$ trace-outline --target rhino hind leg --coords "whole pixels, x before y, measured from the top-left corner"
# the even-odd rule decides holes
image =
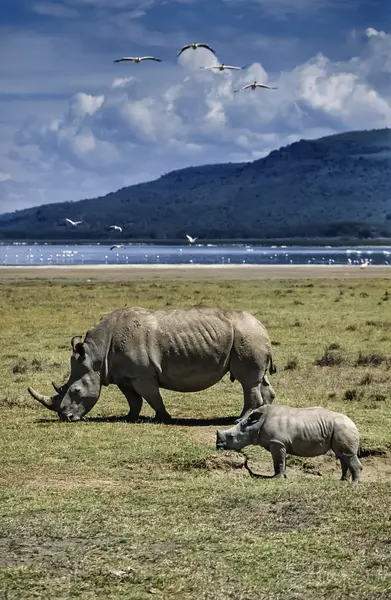
[[[138,379],[133,382],[134,389],[140,396],[146,400],[146,401],[156,413],[155,418],[157,422],[168,423],[172,421],[172,417],[166,410],[157,382],[151,379]]]
[[[242,384],[243,390],[244,400],[244,404],[243,409],[239,417],[235,422],[237,423],[242,420],[248,417],[249,414],[255,409],[263,405],[263,401],[261,391],[260,384],[256,384],[254,387],[248,387]]]
[[[273,462],[274,468],[274,477],[286,477],[286,448],[284,444],[276,440],[272,440],[270,443],[269,450],[272,455]]]

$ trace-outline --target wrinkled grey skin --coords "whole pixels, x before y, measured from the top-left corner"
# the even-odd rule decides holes
[[[296,408],[280,405],[265,405],[251,412],[247,418],[240,421],[236,426],[224,431],[217,431],[216,442],[216,449],[228,449],[239,450],[249,445],[260,445],[270,452],[273,458],[275,477],[285,476],[286,464],[286,454],[307,457],[311,457],[325,454],[332,449],[340,461],[342,470],[342,480],[348,479],[348,470],[354,481],[358,481],[361,473],[362,467],[357,455],[359,448],[359,433],[353,421],[345,415],[321,407],[301,408]]]
[[[206,389],[217,383],[229,371],[233,382],[236,378],[242,385],[244,397],[244,407],[240,417],[246,417],[254,408],[273,401],[275,393],[266,376],[266,371],[276,372],[272,360],[270,339],[264,326],[250,313],[214,308],[193,308],[185,310],[157,311],[140,308],[123,308],[114,311],[103,318],[87,332],[84,342],[79,338],[72,338],[71,374],[68,382],[61,387],[53,384],[57,393],[49,399],[29,387],[30,394],[50,410],[56,411],[62,420],[75,421],[82,419],[92,408],[98,400],[102,385],[116,384],[124,394],[130,406],[128,419],[134,421],[140,416],[143,397],[155,411],[157,420],[168,422],[171,418],[164,405],[159,388],[183,392],[194,392]]]

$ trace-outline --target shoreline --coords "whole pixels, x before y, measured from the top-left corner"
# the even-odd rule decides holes
[[[61,279],[71,280],[114,281],[149,279],[152,277],[156,279],[228,279],[241,280],[313,278],[355,278],[391,278],[391,265],[372,265],[363,269],[358,265],[249,265],[245,264],[227,265],[175,264],[145,265],[141,264],[121,265],[40,265],[0,266],[0,282],[8,280]]]

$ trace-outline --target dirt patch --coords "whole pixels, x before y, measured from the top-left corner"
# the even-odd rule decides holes
[[[273,475],[273,465],[271,455],[266,453],[261,457],[254,458],[248,457],[246,462],[246,455],[242,453],[227,452],[214,454],[193,465],[193,468],[205,469],[212,472],[227,474],[231,472],[247,477],[254,476],[269,478]],[[287,457],[286,477],[290,479],[300,478],[304,476],[317,477],[326,477],[338,480],[341,476],[341,467],[333,452],[322,456],[310,458],[291,456]],[[391,451],[387,448],[361,449],[359,456],[364,468],[361,478],[363,482],[381,481],[391,479]]]
[[[94,540],[76,537],[68,538],[49,538],[27,537],[17,535],[6,538],[0,538],[0,565],[5,568],[13,566],[17,566],[33,564],[38,564],[44,562],[47,568],[51,568],[58,571],[65,562],[65,559],[71,559],[75,553],[83,553],[91,551],[91,547],[97,547],[104,544],[104,540]],[[68,571],[65,567],[63,570]]]
[[[101,490],[120,489],[126,487],[127,483],[119,481],[104,479],[87,479],[83,476],[77,477],[70,477],[65,477],[51,478],[40,477],[36,477],[27,482],[28,486],[35,489],[45,488],[56,489],[65,489],[69,490],[82,488],[97,489]]]
[[[198,468],[204,468],[211,471],[218,470],[229,471],[233,469],[242,469],[245,463],[245,459],[244,455],[240,454],[228,453],[220,454],[211,456],[201,461],[197,465]]]

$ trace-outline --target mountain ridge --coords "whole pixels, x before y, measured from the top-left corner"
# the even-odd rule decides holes
[[[359,239],[391,236],[391,129],[377,129],[339,133],[313,140],[301,140],[272,151],[266,157],[250,162],[192,166],[169,172],[152,181],[139,183],[96,198],[38,206],[0,215],[0,239],[92,239],[105,240],[114,237],[106,228],[115,223],[124,227],[123,237],[135,239],[179,239],[190,233],[201,238],[218,239],[331,237],[348,236]],[[83,225],[73,230],[66,231],[63,225],[65,217],[84,220]]]

